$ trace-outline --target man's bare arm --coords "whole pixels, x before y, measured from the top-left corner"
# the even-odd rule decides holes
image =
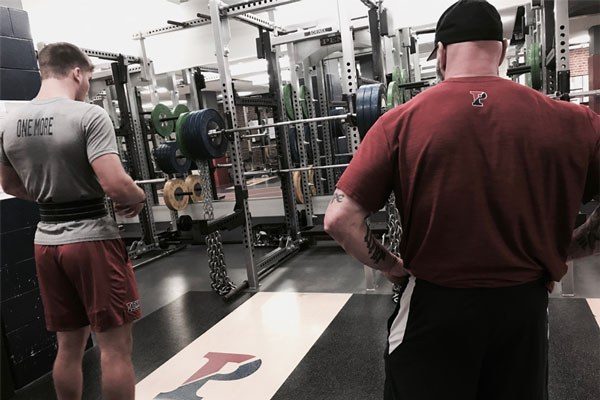
[[[402,260],[393,254],[376,239],[366,222],[369,212],[337,188],[325,214],[325,231],[341,245],[347,253],[369,267],[383,271],[386,275],[401,276],[406,276],[408,272],[404,270]]]
[[[16,171],[10,165],[4,164],[0,164],[0,186],[4,192],[15,197],[28,201],[35,201],[35,199],[28,193]]]
[[[95,173],[104,192],[115,202],[123,206],[139,204],[145,200],[145,192],[139,187],[135,183],[131,177],[124,170],[118,155],[114,154],[107,154],[99,157],[92,162],[91,165]]]
[[[588,218],[584,224],[583,224],[574,231],[572,237],[572,241],[568,251],[568,259],[571,260],[581,258],[600,253],[600,207],[598,207]]]

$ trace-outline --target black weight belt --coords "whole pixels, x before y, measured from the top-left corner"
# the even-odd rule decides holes
[[[62,203],[38,203],[41,221],[48,223],[70,222],[85,219],[98,219],[107,216],[108,214],[105,204],[105,200],[102,197],[97,199],[84,200]]]

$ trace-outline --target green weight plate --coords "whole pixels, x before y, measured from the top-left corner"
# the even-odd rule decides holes
[[[527,65],[531,67],[531,72],[526,75],[526,84],[530,87],[539,91],[542,87],[542,81],[541,58],[541,48],[540,43],[534,42],[527,48],[526,55],[526,61]]]
[[[407,83],[404,71],[401,67],[394,67],[393,71],[392,72],[392,81],[398,82],[398,84],[400,84]]]
[[[285,84],[287,85],[283,85],[282,92],[283,90],[283,97],[284,107],[289,120],[293,120],[296,119],[295,116],[293,104],[293,92],[292,85],[290,84]]]
[[[179,116],[176,122],[176,140],[178,144],[179,148],[183,155],[184,155],[189,158],[189,153],[186,148],[185,145],[184,141],[182,140],[183,130],[185,123],[189,116],[189,112],[187,112],[180,115]]]
[[[397,81],[392,81],[388,87],[387,91],[386,104],[388,110],[393,108],[403,103],[402,92],[399,86]]]
[[[399,67],[394,67],[393,71],[392,72],[392,81],[398,81],[400,77],[401,72],[401,68]]]
[[[163,119],[168,118],[172,118],[173,114],[169,108],[163,104],[158,103],[151,113],[151,121],[156,133],[163,137],[169,137],[171,133],[175,130],[175,125],[174,120],[162,121]]]
[[[308,92],[306,86],[302,85],[300,88],[300,104],[302,112],[304,118],[309,118],[309,113],[308,102],[313,100],[310,97]]]
[[[179,117],[181,114],[186,113],[190,111],[188,107],[187,106],[183,104],[179,104],[174,108],[173,113],[174,117]]]

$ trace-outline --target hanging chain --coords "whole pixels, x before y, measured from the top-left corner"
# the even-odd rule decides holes
[[[395,204],[395,197],[393,193],[389,199],[386,205],[386,211],[388,215],[387,226],[387,234],[389,242],[388,249],[395,255],[400,256],[400,244],[402,232],[402,229],[398,210]]]
[[[216,231],[206,236],[207,251],[209,263],[211,283],[211,287],[218,295],[223,296],[230,292],[235,286],[228,276],[224,256],[220,232]],[[214,219],[214,210],[212,202],[212,190],[210,180],[210,171],[207,162],[198,161],[198,163],[201,179],[202,192],[204,196],[203,209],[204,207],[204,219],[209,220]]]
[[[395,196],[393,193],[388,200],[386,207],[386,211],[388,215],[387,226],[387,235],[389,242],[388,248],[391,253],[397,256],[400,256],[400,244],[402,233],[402,228],[399,213],[395,203]],[[394,284],[393,289],[393,300],[396,304],[400,298],[401,285],[397,284]]]

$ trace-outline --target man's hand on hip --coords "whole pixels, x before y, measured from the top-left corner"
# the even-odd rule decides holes
[[[390,269],[382,272],[385,277],[391,282],[395,284],[402,283],[410,274],[404,267],[404,262],[400,257],[394,256],[394,263]]]

